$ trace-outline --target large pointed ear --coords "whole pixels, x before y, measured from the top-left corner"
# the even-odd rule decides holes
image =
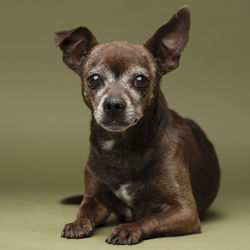
[[[184,6],[183,8],[179,9],[177,13],[170,19],[168,23],[159,28],[156,32],[144,45],[153,55],[155,57],[159,67],[160,73],[162,75],[173,70],[178,67],[179,63],[180,56],[186,45],[188,40],[189,35],[190,23],[190,18],[191,14],[189,6]]]
[[[96,39],[90,30],[85,27],[78,27],[78,28],[71,30],[67,31],[55,32],[54,35],[54,42],[56,46],[59,46],[63,53],[63,60],[66,65],[70,68],[78,73],[79,71],[79,67],[84,59],[92,48],[98,44],[98,43]]]

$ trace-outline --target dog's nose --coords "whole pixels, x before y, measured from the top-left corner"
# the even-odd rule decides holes
[[[123,112],[125,108],[126,104],[124,100],[120,98],[107,98],[104,102],[103,107],[105,112],[109,114],[114,116],[119,114]]]

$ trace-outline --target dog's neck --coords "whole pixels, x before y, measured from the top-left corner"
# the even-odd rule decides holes
[[[90,137],[92,146],[96,146],[101,139],[103,141],[108,140],[116,140],[125,145],[131,148],[138,147],[143,148],[157,138],[157,135],[160,127],[164,126],[165,127],[167,126],[168,120],[169,115],[167,103],[160,89],[159,89],[151,106],[135,126],[133,126],[122,132],[111,132],[106,130],[100,126],[92,115],[91,126],[91,135]]]

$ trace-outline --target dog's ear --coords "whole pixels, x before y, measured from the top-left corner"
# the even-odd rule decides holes
[[[162,75],[173,70],[178,67],[179,63],[180,56],[187,43],[189,35],[190,23],[190,18],[191,14],[189,6],[184,6],[183,8],[179,9],[177,13],[164,25],[157,30],[156,32],[144,45],[153,55],[156,59],[159,67],[160,73]]]
[[[63,60],[66,65],[70,68],[78,73],[79,71],[79,67],[82,61],[87,55],[92,48],[98,44],[98,43],[96,39],[90,30],[85,27],[78,27],[78,28],[71,30],[67,31],[55,32],[54,35],[54,41],[55,45],[60,47],[60,48],[63,52]]]

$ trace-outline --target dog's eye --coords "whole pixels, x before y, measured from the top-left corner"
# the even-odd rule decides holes
[[[100,75],[98,74],[94,74],[90,75],[87,79],[87,83],[89,87],[93,89],[96,88],[103,83],[103,81]]]
[[[148,86],[149,85],[149,81],[148,78],[143,75],[137,75],[134,80],[133,84],[137,87],[144,88]]]

